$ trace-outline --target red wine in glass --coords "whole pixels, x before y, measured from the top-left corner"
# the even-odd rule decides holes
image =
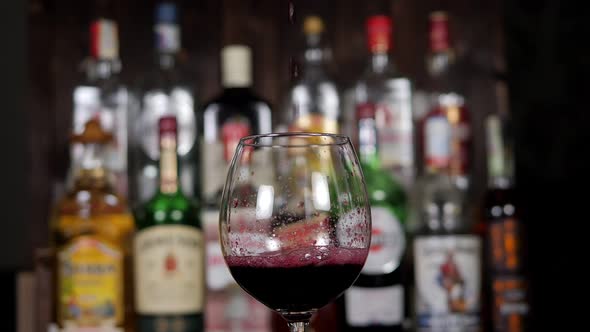
[[[308,312],[321,308],[341,295],[357,278],[363,266],[367,253],[366,249],[354,249],[331,247],[311,247],[297,249],[291,252],[257,256],[230,256],[226,259],[232,275],[241,287],[258,300],[270,308],[280,312]]]

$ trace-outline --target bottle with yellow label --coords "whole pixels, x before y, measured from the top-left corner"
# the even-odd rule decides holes
[[[131,289],[125,280],[130,274],[128,261],[130,250],[130,236],[135,226],[125,198],[116,193],[111,184],[109,171],[104,167],[103,149],[111,140],[113,136],[103,130],[98,119],[91,119],[86,124],[83,132],[72,136],[71,143],[79,145],[82,152],[81,157],[74,167],[74,177],[72,187],[59,201],[55,209],[52,224],[52,240],[56,255],[56,280],[55,316],[57,324],[65,330],[93,328],[111,331],[129,331],[130,322],[126,318],[131,298]]]

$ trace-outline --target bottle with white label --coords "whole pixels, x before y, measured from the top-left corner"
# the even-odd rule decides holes
[[[428,118],[425,127],[425,151],[426,155],[424,175],[419,179],[412,209],[413,219],[413,256],[415,324],[416,331],[479,331],[480,323],[481,265],[482,246],[480,237],[473,232],[472,225],[465,212],[464,196],[448,172],[449,162],[449,144],[447,139],[450,132],[450,126],[446,118],[441,116]]]
[[[201,153],[201,196],[203,200],[202,218],[205,229],[207,250],[207,272],[206,283],[208,292],[206,330],[211,331],[228,331],[232,326],[241,325],[241,331],[269,331],[270,310],[256,302],[247,305],[247,313],[239,316],[241,321],[237,322],[236,312],[229,314],[227,310],[228,306],[237,299],[250,297],[242,290],[234,290],[237,286],[224,261],[219,241],[219,211],[222,192],[229,166],[240,139],[245,136],[272,132],[271,109],[268,103],[252,90],[252,50],[246,45],[226,45],[221,52],[221,69],[223,89],[219,95],[205,104],[200,123],[202,124]],[[263,151],[253,151],[249,156],[255,163],[271,164],[266,158],[271,157]],[[259,172],[252,174],[255,178],[272,176],[270,167],[267,172]],[[239,172],[249,172],[243,167]]]
[[[406,247],[405,226],[407,203],[406,194],[401,184],[386,170],[381,166],[378,151],[378,137],[375,116],[375,108],[368,103],[357,108],[358,128],[358,151],[371,207],[372,235],[370,251],[362,272],[354,284],[349,288],[341,299],[343,310],[342,314],[344,318],[343,331],[402,331],[405,316],[403,274],[402,264]]]
[[[139,332],[157,332],[162,331],[195,332],[204,330],[203,310],[205,303],[205,278],[204,243],[198,207],[181,192],[178,178],[177,137],[178,128],[176,117],[166,116],[159,119],[160,165],[159,179],[160,183],[159,190],[152,199],[135,212],[138,231],[134,240],[135,304]]]
[[[152,198],[158,189],[158,165],[160,149],[158,138],[158,119],[164,115],[175,115],[178,122],[178,157],[180,161],[179,175],[180,187],[185,195],[190,198],[199,196],[198,175],[198,158],[197,129],[194,92],[195,84],[183,74],[182,65],[179,55],[181,51],[181,34],[178,9],[174,3],[166,1],[159,3],[155,10],[154,38],[155,50],[155,64],[138,83],[136,95],[138,100],[134,109],[137,113],[132,115],[130,142],[132,154],[130,160],[133,169],[130,180],[132,187],[130,193],[134,203],[141,204]]]
[[[415,94],[415,114],[422,131],[427,131],[424,127],[429,125],[430,119],[445,117],[449,124],[448,137],[444,138],[449,141],[449,151],[447,155],[448,162],[448,171],[455,185],[464,192],[467,197],[470,192],[471,167],[472,162],[471,129],[471,121],[468,103],[466,99],[463,75],[457,56],[452,44],[449,14],[443,11],[435,11],[429,14],[429,51],[426,68],[428,73],[425,90]],[[426,137],[418,135],[417,139],[422,142],[418,146],[419,150],[424,146]],[[428,151],[421,151],[424,158],[440,157],[431,155]],[[438,163],[447,161],[433,160],[432,162]],[[429,163],[425,159],[423,163]]]
[[[412,116],[412,82],[401,73],[395,63],[395,58],[389,55],[394,50],[393,29],[393,23],[390,17],[385,15],[376,15],[368,18],[366,22],[367,41],[370,54],[370,60],[365,72],[355,87],[355,99],[356,105],[371,104],[375,109],[378,130],[379,156],[383,168],[389,170],[407,190],[413,186],[415,173],[414,152],[414,132]]]

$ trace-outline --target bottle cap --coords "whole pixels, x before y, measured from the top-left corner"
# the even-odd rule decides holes
[[[307,16],[304,21],[303,30],[306,35],[310,35],[319,34],[323,32],[324,31],[324,27],[323,20],[318,16]]]
[[[98,117],[94,117],[89,120],[85,124],[83,132],[79,134],[75,134],[71,136],[71,143],[77,143],[86,144],[93,143],[104,144],[109,142],[112,140],[113,136],[102,128],[100,121]]]
[[[175,4],[171,2],[162,2],[156,7],[155,14],[155,19],[156,23],[173,23],[171,24],[177,23],[177,8]]]
[[[177,24],[177,8],[175,4],[171,2],[162,2],[156,7],[155,14],[155,25],[154,29],[156,41],[156,49],[161,52],[165,52],[174,53],[180,51],[180,30]]]
[[[391,38],[392,40],[392,23],[391,19],[387,16],[383,15],[376,15],[368,18],[366,25],[367,31],[368,42],[369,50],[373,53],[384,53],[388,52],[392,45]]]
[[[175,116],[164,116],[159,119],[159,132],[160,136],[164,135],[165,134],[171,134],[176,135],[177,131],[177,121]]]
[[[442,52],[447,51],[450,47],[450,40],[449,31],[448,16],[446,12],[442,11],[434,11],[429,16],[429,32],[430,50],[433,52]]]
[[[250,86],[252,82],[251,63],[251,51],[249,47],[244,45],[228,45],[222,49],[221,55],[222,59],[222,83],[224,87],[245,87]]]
[[[373,118],[374,120],[375,114],[375,108],[373,104],[368,103],[364,103],[357,106],[357,118],[358,120],[362,119]]]
[[[118,32],[117,25],[114,21],[106,19],[98,19],[91,24],[90,30],[91,52],[92,57],[99,59],[117,59],[119,54],[118,45]]]

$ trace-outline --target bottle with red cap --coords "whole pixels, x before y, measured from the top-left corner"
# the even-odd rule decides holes
[[[414,174],[414,155],[412,109],[412,87],[409,79],[400,74],[390,54],[394,49],[393,27],[392,20],[386,15],[377,15],[368,18],[366,25],[367,39],[370,58],[367,69],[355,88],[355,100],[356,108],[369,106],[375,109],[376,124],[378,132],[379,156],[383,168],[390,171],[406,190],[412,185]]]
[[[420,113],[419,124],[421,133],[420,137],[423,162],[425,167],[439,167],[443,164],[449,163],[447,170],[456,186],[464,192],[468,192],[470,180],[471,136],[470,115],[467,108],[466,99],[462,92],[460,73],[458,69],[455,53],[451,43],[451,38],[449,24],[449,15],[443,11],[434,11],[429,16],[429,36],[430,52],[427,58],[427,70],[429,74],[429,78],[425,88],[425,99],[423,105],[417,113]],[[444,148],[449,150],[446,160],[442,160],[440,151],[426,149],[427,140],[436,140],[446,144]],[[428,131],[432,122],[440,122],[441,120],[445,121],[448,127],[448,137],[440,136],[439,132]]]
[[[158,121],[160,155],[159,162],[159,188],[152,198],[135,210],[137,230],[134,243],[134,264],[135,310],[137,314],[137,332],[173,331],[184,332],[199,332],[204,330],[205,286],[205,245],[199,207],[181,191],[178,169],[182,169],[177,156],[178,144],[178,124],[175,116],[163,116]]]
[[[103,129],[114,137],[107,147],[105,151],[105,165],[112,175],[112,181],[116,191],[127,198],[128,192],[127,163],[127,122],[129,107],[128,89],[119,79],[121,64],[119,57],[117,23],[109,19],[100,18],[92,22],[90,26],[90,56],[85,62],[85,79],[73,90],[73,101],[72,128],[74,133],[79,134],[83,131],[86,123],[92,119],[98,119]],[[84,148],[79,144],[72,144],[71,149],[71,156],[72,169],[79,162]]]

